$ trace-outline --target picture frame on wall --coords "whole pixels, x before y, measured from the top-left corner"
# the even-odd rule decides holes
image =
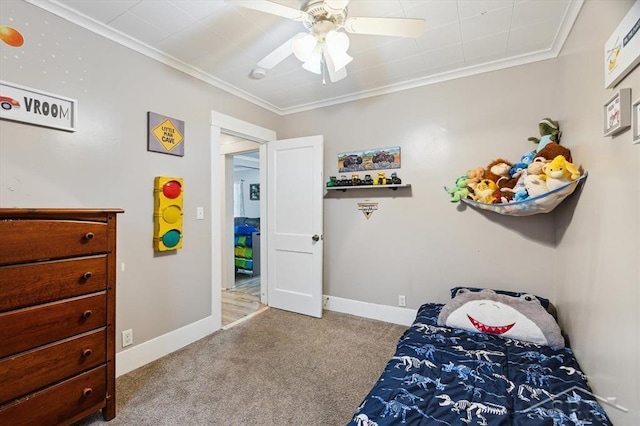
[[[250,200],[260,200],[260,184],[250,184],[249,186],[249,190]]]
[[[631,88],[624,88],[616,91],[614,95],[604,104],[603,111],[603,124],[604,136],[614,136],[622,132],[631,127]]]
[[[635,145],[636,144],[640,143],[640,97],[632,104],[632,130],[633,134],[632,141]]]
[[[640,22],[640,1],[636,1],[606,42],[604,48],[604,72],[605,88],[613,88],[625,78],[640,62],[640,32],[638,23]]]

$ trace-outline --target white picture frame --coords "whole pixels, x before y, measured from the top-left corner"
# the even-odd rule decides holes
[[[629,11],[618,25],[604,46],[604,83],[605,88],[613,88],[625,78],[640,62],[640,31],[638,31],[638,22],[640,19],[640,1],[636,1],[631,7]]]
[[[613,136],[617,135],[631,127],[631,88],[624,88],[616,91],[614,95],[603,105],[603,128],[604,136]]]
[[[634,144],[640,144],[640,97],[632,104],[632,133],[633,131],[632,142]]]

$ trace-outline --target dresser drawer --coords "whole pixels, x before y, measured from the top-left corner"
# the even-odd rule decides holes
[[[108,245],[108,228],[106,223],[86,221],[58,220],[0,220],[0,232],[3,242],[0,246],[0,265],[24,262],[45,259],[51,259],[106,252]]]
[[[36,263],[0,267],[0,312],[95,292],[106,289],[107,273],[107,255],[101,255],[93,257]]]
[[[72,420],[96,411],[106,403],[106,367],[100,367],[66,381],[6,405],[0,408],[0,424],[5,425],[17,426],[36,425],[40,426],[65,424]]]
[[[0,359],[0,376],[2,384],[0,388],[0,405],[27,394],[95,367],[106,362],[106,331],[104,328],[50,345],[44,346],[32,351],[24,352],[16,356]]]
[[[81,333],[99,328],[106,325],[106,292],[101,292],[97,294],[74,298],[4,313],[0,313],[0,358],[27,350]]]

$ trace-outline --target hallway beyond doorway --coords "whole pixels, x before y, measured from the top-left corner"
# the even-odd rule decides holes
[[[266,306],[260,303],[260,276],[252,277],[237,273],[234,287],[229,289],[222,290],[222,326],[224,327],[249,315]]]

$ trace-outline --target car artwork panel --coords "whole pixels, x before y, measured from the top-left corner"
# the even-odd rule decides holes
[[[373,170],[396,169],[401,167],[401,162],[400,147],[388,147],[386,148],[372,149],[360,151],[338,153],[338,168],[339,172],[352,172]]]

